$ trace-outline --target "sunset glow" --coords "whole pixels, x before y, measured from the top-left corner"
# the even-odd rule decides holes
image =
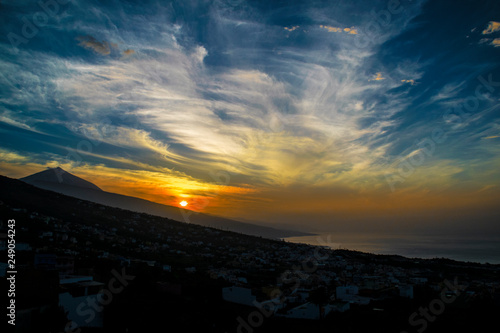
[[[56,165],[99,186],[103,190],[215,215],[310,230],[373,229],[405,231],[411,230],[497,233],[500,216],[500,56],[500,15],[499,2],[449,2],[449,13],[433,1],[413,1],[305,2],[289,7],[277,2],[243,1],[237,6],[229,2],[138,2],[125,5],[75,1],[57,8],[61,12],[30,38],[22,37],[24,18],[36,16],[40,8],[2,2],[0,94],[0,174],[18,179]]]

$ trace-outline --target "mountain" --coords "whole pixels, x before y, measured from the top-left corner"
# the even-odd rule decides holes
[[[73,187],[89,189],[100,191],[102,191],[99,187],[92,183],[69,173],[59,167],[55,168],[50,168],[46,170],[20,179],[21,180],[32,185],[43,188],[47,187],[51,187],[59,185],[65,185]]]
[[[56,192],[77,198],[112,207],[119,208],[141,213],[145,213],[178,221],[191,223],[250,235],[276,239],[281,238],[297,236],[310,235],[309,234],[297,231],[275,228],[237,221],[225,218],[197,212],[177,207],[155,203],[144,199],[103,191],[99,187],[60,168],[53,168],[19,179],[22,181],[40,188]]]

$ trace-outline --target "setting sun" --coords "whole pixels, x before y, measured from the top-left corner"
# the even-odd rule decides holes
[[[180,205],[184,207],[188,205],[188,202],[184,201],[182,201],[181,200]]]

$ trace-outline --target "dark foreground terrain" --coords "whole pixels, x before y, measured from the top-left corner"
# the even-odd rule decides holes
[[[369,254],[345,250],[336,250],[257,237],[174,221],[165,218],[108,207],[40,189],[19,181],[0,176],[0,248],[8,248],[9,239],[15,238],[15,296],[9,296],[5,302],[15,301],[15,329],[19,332],[312,332],[444,332],[489,331],[500,311],[500,266],[439,259],[427,260]],[[2,293],[6,296],[11,287],[7,251],[3,251]],[[231,298],[222,292],[230,287],[240,290]],[[318,309],[298,314],[297,308],[302,306]],[[61,294],[67,294],[74,302],[62,302]],[[14,326],[6,323],[10,317],[2,315],[7,327],[14,332]],[[11,237],[10,229],[15,229],[15,237]],[[87,277],[85,281],[76,281],[80,277]]]

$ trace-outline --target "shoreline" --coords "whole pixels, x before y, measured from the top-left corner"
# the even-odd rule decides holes
[[[352,234],[354,233],[320,233],[310,236],[287,237],[281,239],[287,242],[298,243],[320,246],[325,246],[331,249],[341,249],[383,255],[396,255],[405,257],[411,259],[431,259],[442,258],[464,262],[471,262],[483,264],[500,264],[500,249],[498,237],[467,238],[463,237],[430,236],[426,237],[417,235]]]

